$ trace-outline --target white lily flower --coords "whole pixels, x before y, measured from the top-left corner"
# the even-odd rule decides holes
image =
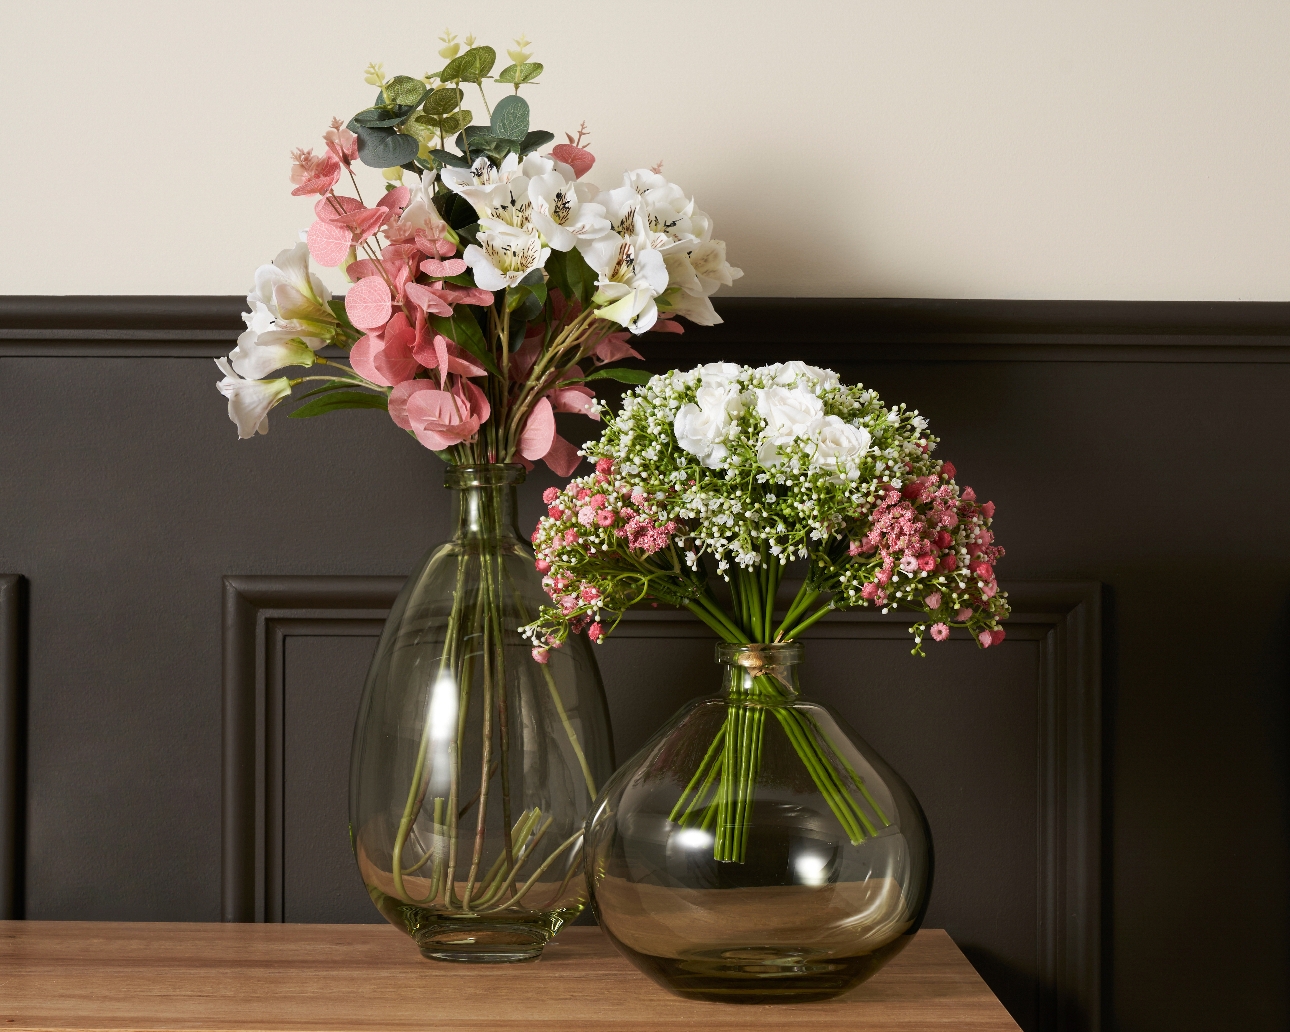
[[[487,157],[479,156],[470,167],[465,169],[447,166],[440,170],[440,181],[452,191],[460,194],[465,189],[490,186],[509,181],[520,173],[518,156],[512,153],[507,155],[500,167],[494,166]]]
[[[216,359],[216,364],[225,377],[217,383],[217,388],[229,401],[228,409],[229,417],[237,426],[239,439],[250,439],[255,433],[268,434],[268,413],[277,404],[292,394],[288,378],[281,378],[270,380],[246,379],[239,376],[226,359]]]
[[[327,307],[331,294],[321,280],[309,271],[309,254],[307,244],[302,242],[279,253],[272,263],[256,269],[254,286],[246,298],[252,312],[242,315],[248,329],[239,339],[239,344],[254,342],[259,336],[270,333],[285,333],[279,340],[299,337],[308,347],[316,351],[325,346],[336,323],[335,317]]]
[[[583,252],[588,263],[599,275],[594,303],[601,306],[595,313],[597,317],[616,322],[636,334],[644,333],[655,324],[658,312],[655,299],[668,287],[668,274],[662,254],[647,245],[643,237],[638,236],[631,238],[619,238],[619,247],[607,261],[604,249],[598,246]]]
[[[270,331],[257,334],[250,328],[239,337],[239,343],[228,356],[229,363],[238,374],[249,379],[260,379],[279,369],[290,366],[311,367],[315,361],[315,352],[299,338],[286,331]]]
[[[686,253],[682,251],[674,251],[664,255],[671,288],[665,303],[671,313],[685,317],[697,325],[708,326],[719,324],[723,321],[715,311]]]
[[[734,280],[742,277],[742,270],[729,264],[726,258],[726,243],[720,240],[706,240],[690,253],[689,260],[706,295],[712,295],[721,285],[730,286]]]
[[[524,230],[494,219],[480,219],[479,243],[468,246],[462,256],[473,272],[476,284],[485,290],[496,291],[515,285],[533,270],[543,268],[550,254],[550,248],[543,247],[538,234],[531,230]]]
[[[398,224],[409,227],[414,230],[420,229],[437,238],[440,234],[434,230],[444,222],[433,203],[434,185],[438,174],[433,170],[426,170],[422,175],[419,181],[410,188],[409,202],[399,217]]]
[[[710,220],[680,188],[657,173],[642,169],[624,174],[624,187],[634,191],[641,198],[641,214],[650,237],[650,245],[665,255],[677,250],[688,252],[696,248],[711,230]]]
[[[604,207],[590,199],[596,194],[593,186],[576,182],[572,177],[566,177],[557,166],[551,171],[531,178],[528,182],[528,195],[531,207],[532,224],[553,249],[566,252],[576,247],[590,246],[592,241],[610,236],[612,232]]]

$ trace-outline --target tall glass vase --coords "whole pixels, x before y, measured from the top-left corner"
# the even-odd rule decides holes
[[[407,581],[386,622],[365,686],[353,741],[350,788],[351,839],[363,881],[382,916],[411,936],[426,957],[444,960],[506,962],[535,959],[558,930],[582,911],[587,901],[582,834],[591,803],[613,768],[607,709],[597,668],[585,638],[575,637],[539,664],[517,628],[533,620],[546,598],[529,546],[516,529],[516,486],[525,476],[519,465],[450,466],[446,482],[456,496],[456,530],[451,540],[429,551]]]
[[[830,709],[800,696],[797,672],[804,646],[791,644],[718,645],[725,691],[691,703],[611,779],[596,804],[587,831],[588,875],[600,924],[623,954],[651,978],[684,997],[722,1001],[768,1003],[824,999],[841,994],[869,977],[906,945],[922,921],[932,885],[932,844],[925,818],[912,792],[894,771]]]

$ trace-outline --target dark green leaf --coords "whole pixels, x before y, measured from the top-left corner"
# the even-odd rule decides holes
[[[436,331],[457,344],[479,360],[486,370],[500,378],[501,374],[489,350],[479,326],[472,312],[472,306],[459,305],[451,317],[439,316],[430,316],[430,321]]]
[[[558,290],[569,300],[576,300],[585,307],[596,288],[597,274],[588,265],[577,249],[566,252],[552,251],[545,266],[548,277],[548,286]]]
[[[307,392],[299,396],[298,400],[302,400],[319,394],[328,393],[340,390],[352,389],[354,385],[348,381],[338,381],[323,385]]]
[[[431,92],[422,107],[427,115],[443,115],[455,111],[461,104],[464,94],[461,89],[453,87],[442,87]]]
[[[520,154],[525,155],[554,140],[554,134],[548,131],[540,130],[531,130],[524,136],[520,144]]]
[[[393,105],[415,105],[420,103],[427,91],[425,84],[420,80],[399,74],[384,85],[384,93],[389,103]]]
[[[353,116],[352,122],[367,127],[392,127],[400,124],[407,118],[408,108],[374,107],[361,111]]]
[[[358,136],[358,154],[363,163],[371,167],[382,169],[405,165],[415,158],[419,149],[419,143],[415,136],[400,134],[389,128],[373,128],[357,125],[354,130]]]
[[[306,403],[290,413],[290,418],[307,418],[346,408],[387,409],[388,401],[387,396],[354,390],[326,394]]]
[[[588,381],[603,379],[609,379],[625,383],[638,385],[647,383],[655,375],[645,370],[615,367],[597,369],[586,375],[584,379]]]
[[[529,131],[530,111],[528,103],[519,95],[510,95],[501,99],[493,109],[491,121],[491,135],[499,139],[522,141]]]
[[[496,52],[491,47],[475,47],[453,59],[438,75],[441,81],[464,81],[479,84],[491,71],[496,59]]]
[[[522,346],[528,323],[526,319],[518,319],[513,316],[510,322],[508,344],[508,351],[512,353],[516,352]]]
[[[440,149],[433,149],[429,153],[433,162],[437,162],[436,167],[450,166],[460,168],[468,168],[469,164],[465,159],[454,153]]]

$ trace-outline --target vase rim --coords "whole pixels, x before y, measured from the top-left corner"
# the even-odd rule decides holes
[[[775,667],[787,666],[801,662],[804,655],[804,647],[802,643],[794,641],[785,642],[736,644],[721,642],[717,643],[715,651],[716,662],[750,668]]]
[[[516,463],[483,463],[475,464],[449,465],[445,472],[445,487],[452,489],[462,489],[476,487],[489,487],[512,486],[523,483],[526,478],[526,471],[523,465]]]

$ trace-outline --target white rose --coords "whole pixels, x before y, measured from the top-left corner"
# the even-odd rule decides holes
[[[738,364],[726,362],[714,362],[697,367],[695,371],[700,374],[701,382],[706,386],[724,387],[737,380],[742,369]]]
[[[724,413],[720,410],[705,409],[696,404],[690,403],[679,408],[674,421],[674,431],[678,444],[686,451],[704,461],[710,456],[716,443],[724,428]]]
[[[840,383],[840,379],[834,371],[817,367],[798,361],[791,361],[773,367],[773,379],[775,383],[788,386],[795,383],[800,379],[804,379],[818,385],[822,390],[837,387]]]
[[[871,436],[865,428],[855,426],[834,415],[825,416],[816,436],[817,445],[813,458],[814,463],[820,467],[838,470],[852,466],[870,448]]]
[[[823,402],[812,391],[804,387],[785,388],[777,387],[756,389],[758,414],[766,420],[766,436],[784,443],[790,439],[810,435],[817,429],[823,416]]]

